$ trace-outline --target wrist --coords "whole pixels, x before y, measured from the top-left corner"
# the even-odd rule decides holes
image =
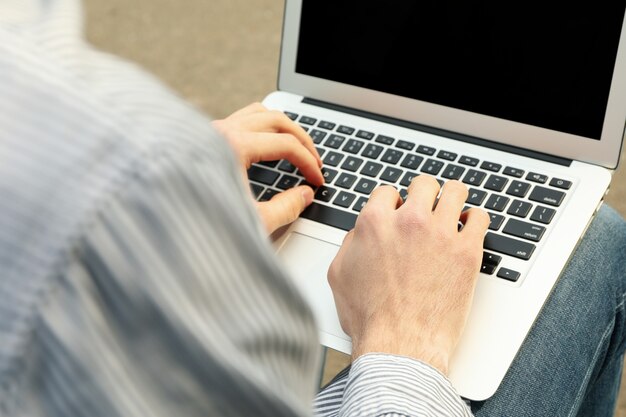
[[[387,336],[380,332],[376,332],[374,336],[367,336],[360,338],[353,338],[352,361],[355,361],[359,357],[371,353],[379,353],[403,356],[418,360],[431,366],[441,372],[444,376],[448,376],[449,365],[449,361],[451,354],[451,350],[448,343],[436,343],[434,340],[413,335],[408,336],[397,333]]]

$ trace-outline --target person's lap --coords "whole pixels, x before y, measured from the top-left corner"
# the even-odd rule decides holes
[[[613,416],[622,368],[625,330],[624,292],[626,288],[626,221],[611,208],[605,206],[599,211],[538,318],[497,392],[488,401],[472,403],[472,410],[477,417],[493,416]]]

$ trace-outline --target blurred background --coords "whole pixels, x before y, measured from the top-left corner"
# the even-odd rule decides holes
[[[250,103],[261,100],[276,88],[284,2],[281,0],[134,0],[84,0],[87,39],[96,47],[134,62],[159,78],[182,97],[212,118],[221,118]],[[606,201],[626,217],[626,169],[623,162],[615,173],[613,183]],[[329,349],[322,378],[324,383],[349,363],[349,357]],[[616,417],[626,417],[626,379],[624,377]]]

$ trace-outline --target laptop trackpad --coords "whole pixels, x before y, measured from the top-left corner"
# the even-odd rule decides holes
[[[345,353],[349,353],[351,348],[350,338],[342,331],[336,312],[333,295],[327,280],[328,269],[339,248],[337,245],[296,232],[291,232],[278,251],[279,257],[302,294],[311,307],[317,321],[322,344]]]

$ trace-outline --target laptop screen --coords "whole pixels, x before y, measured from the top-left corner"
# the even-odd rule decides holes
[[[504,2],[422,1],[391,0],[387,1],[303,0],[296,64],[296,72],[356,86],[590,138],[600,139],[626,5],[622,2],[589,2],[580,4],[569,2],[525,2],[517,4]]]

